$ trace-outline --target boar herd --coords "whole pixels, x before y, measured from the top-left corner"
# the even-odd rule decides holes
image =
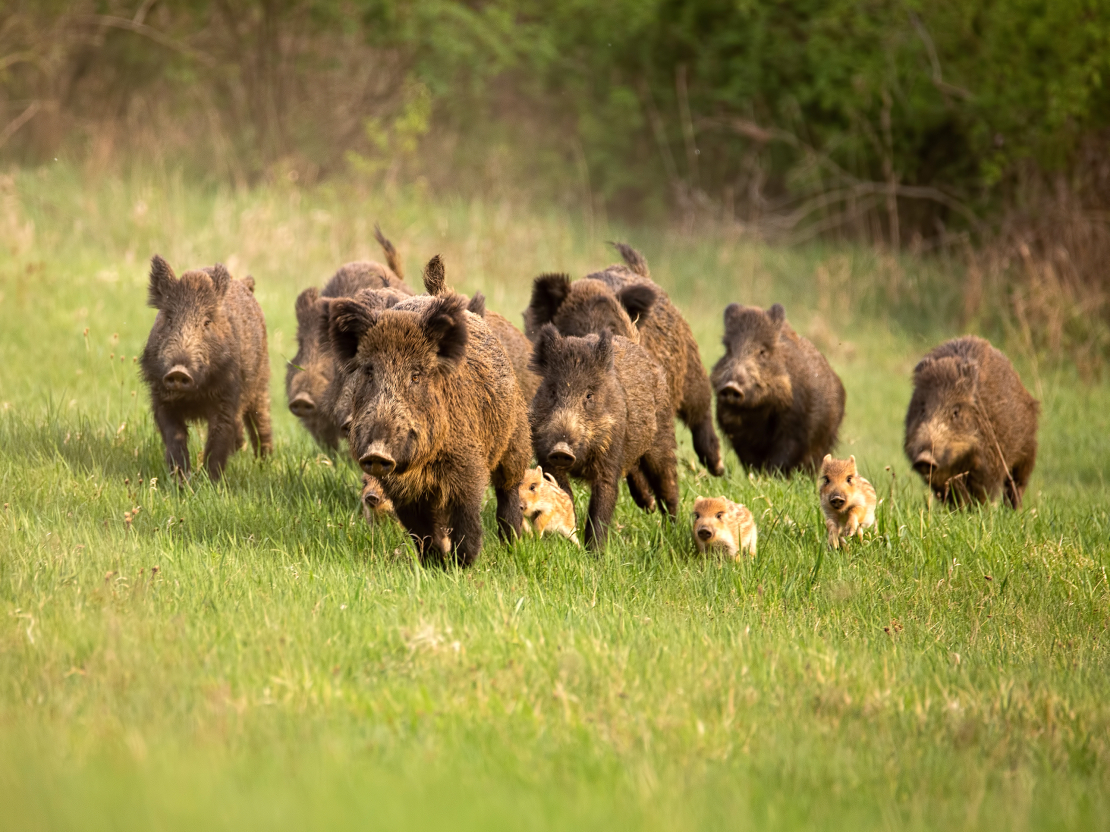
[[[856,471],[856,462],[831,457],[845,409],[845,388],[820,351],[791,327],[781,304],[765,309],[732,303],[724,310],[724,355],[708,375],[690,327],[633,248],[615,243],[623,262],[574,280],[564,273],[536,277],[522,332],[491,309],[480,292],[468,297],[449,288],[440,257],[426,264],[421,294],[406,283],[397,250],[376,228],[387,261],[346,263],[322,288],[308,287],[296,298],[297,353],[287,366],[286,391],[290,410],[320,445],[334,451],[344,440],[363,473],[361,504],[368,523],[391,517],[406,529],[422,562],[472,564],[483,546],[481,507],[488,486],[494,487],[497,534],[506,542],[531,529],[537,534],[557,532],[578,544],[571,479],[586,483],[591,491],[582,540],[594,551],[605,546],[622,479],[637,506],[676,518],[679,510],[675,418],[689,427],[697,457],[710,474],[725,474],[714,419],[745,467],[776,474],[815,473],[831,547],[875,526],[876,489]],[[252,276],[236,281],[221,264],[176,275],[160,256],[152,258],[148,301],[158,312],[140,363],[169,468],[179,479],[190,475],[187,422],[207,422],[203,466],[216,481],[247,430],[256,456],[272,452],[266,331]],[[1006,357],[982,338],[966,336],[939,345],[918,363],[905,424],[905,454],[937,498],[955,507],[999,499],[1018,509],[1035,462],[1038,407]],[[698,498],[694,507],[694,541],[698,550],[721,549],[735,557],[755,554],[757,531],[751,510],[723,498]]]

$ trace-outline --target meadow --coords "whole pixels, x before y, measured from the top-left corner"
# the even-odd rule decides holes
[[[208,188],[167,173],[88,177],[61,164],[0,176],[0,825],[14,829],[362,827],[599,828],[1093,829],[1110,827],[1110,483],[1110,384],[1024,349],[1020,333],[995,333],[1042,406],[1039,460],[1021,512],[991,506],[955,514],[932,502],[900,451],[912,366],[932,345],[961,333],[958,265],[823,244],[779,249],[711,227],[690,232],[618,226],[598,217],[414,191],[364,192],[353,186]],[[284,365],[296,350],[293,298],[352,258],[382,259],[371,234],[375,221],[396,242],[413,283],[430,255],[443,254],[450,282],[518,323],[536,273],[559,270],[578,276],[618,259],[604,241],[621,238],[643,250],[658,281],[688,316],[708,367],[720,356],[721,313],[727,302],[784,303],[790,322],[825,351],[849,393],[839,452],[854,454],[881,497],[876,534],[836,552],[827,548],[813,478],[748,476],[729,450],[723,481],[695,466],[687,430],[679,427],[682,515],[676,525],[638,511],[623,491],[608,551],[595,557],[560,539],[497,544],[491,494],[484,513],[488,544],[472,570],[420,569],[398,527],[365,525],[357,501],[358,471],[348,458],[324,456],[285,408]],[[171,484],[136,363],[155,313],[145,305],[149,257],[157,251],[179,270],[220,260],[237,276],[253,273],[269,332],[276,453],[262,463],[239,452],[220,483]],[[737,563],[694,555],[688,511],[696,495],[723,494],[751,506],[760,526],[759,557]]]

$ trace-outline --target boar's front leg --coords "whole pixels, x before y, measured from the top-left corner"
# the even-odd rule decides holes
[[[215,482],[219,480],[230,456],[243,442],[243,424],[234,409],[222,407],[209,418],[207,443],[204,450],[205,466],[212,481]]]
[[[463,502],[449,507],[451,531],[451,540],[454,546],[454,553],[457,564],[462,568],[474,564],[482,548],[483,532],[480,513],[481,501],[481,491],[476,500]],[[517,509],[519,517],[519,503]]]
[[[626,479],[630,495],[637,506],[648,513],[653,513],[656,507],[656,502],[650,486],[642,470],[637,466],[627,474]]]
[[[619,478],[619,471],[602,472],[593,482],[585,531],[585,542],[587,547],[596,550],[605,549],[608,529],[617,502]]]
[[[507,488],[495,487],[495,493],[497,504],[496,515],[499,537],[503,542],[509,542],[521,536],[523,523],[523,517],[517,488]]]
[[[154,408],[154,414],[155,420],[164,442],[166,463],[171,475],[183,479],[188,476],[190,469],[190,462],[187,445],[188,435],[188,429],[185,420],[175,413],[171,412],[155,401]]]

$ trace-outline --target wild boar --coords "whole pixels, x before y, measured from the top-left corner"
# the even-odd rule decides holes
[[[732,303],[725,309],[723,342],[726,352],[714,367],[711,379],[717,397],[717,423],[746,467],[789,474],[798,469],[814,470],[835,444],[845,405],[845,391],[839,378],[813,344],[795,332],[786,321],[783,307],[777,303],[768,310]]]
[[[230,455],[243,444],[243,428],[246,423],[255,455],[264,456],[272,450],[269,390],[270,373],[264,316],[253,294],[254,279],[234,280],[222,264],[186,272],[178,279],[166,261],[156,254],[151,265],[147,303],[159,310],[141,358],[141,371],[150,391],[154,417],[165,444],[167,465],[176,476],[187,477],[190,471],[187,422],[204,420],[209,426],[203,461],[212,481],[219,480]]]
[[[503,540],[521,532],[521,513],[517,491],[530,457],[527,411],[503,347],[482,320],[465,309],[465,299],[455,293],[437,297],[416,296],[385,310],[375,310],[351,298],[329,303],[329,337],[336,356],[345,364],[352,417],[348,439],[351,452],[365,472],[380,480],[384,494],[393,502],[397,517],[413,539],[423,562],[451,557],[462,566],[475,562],[484,541],[480,513],[485,486],[491,481],[496,495],[498,531]]]
[[[847,460],[835,459],[828,453],[823,459],[818,483],[820,502],[826,525],[828,544],[837,549],[841,543],[857,535],[861,540],[865,530],[874,526],[877,501],[877,494],[872,484],[858,473],[854,454]]]
[[[345,264],[329,279],[322,292],[313,287],[305,289],[297,298],[295,307],[298,326],[297,335],[298,351],[287,367],[286,388],[289,408],[321,446],[330,450],[338,447],[340,432],[333,408],[334,396],[329,399],[326,393],[335,373],[335,359],[328,349],[327,328],[327,299],[355,296],[359,291],[367,289],[384,290],[396,296],[412,296],[412,292],[396,271],[401,264],[391,243],[376,228],[376,236],[386,252],[389,267],[372,261],[359,261]]]
[[[674,422],[665,374],[650,354],[636,343],[605,330],[585,337],[563,337],[551,323],[540,329],[531,367],[543,380],[529,411],[536,460],[553,475],[562,489],[571,495],[569,476],[589,481],[592,490],[585,530],[586,545],[595,549],[603,548],[618,495],[620,478],[638,470],[673,519],[677,511],[678,498]]]
[[[700,461],[714,475],[722,475],[724,471],[718,438],[712,424],[712,393],[696,342],[688,324],[663,290],[652,280],[645,260],[635,249],[623,244],[614,244],[626,261],[572,282],[567,274],[545,274],[535,279],[531,301],[524,314],[526,335],[534,341],[544,323],[552,323],[562,335],[581,336],[606,330],[640,344],[660,365],[665,373],[673,418],[675,414],[691,429],[694,448]]]
[[[391,501],[385,496],[380,480],[363,472],[360,497],[364,518],[368,525],[373,525],[382,519],[391,518],[396,518]]]
[[[698,553],[704,554],[711,550],[722,550],[734,559],[739,560],[742,554],[756,555],[758,533],[752,513],[746,506],[734,502],[724,497],[712,498],[698,496],[695,501],[693,532]]]
[[[956,506],[976,502],[993,502],[1002,494],[1006,504],[1016,509],[1021,507],[1023,495],[1036,462],[1039,404],[1026,389],[1007,357],[983,338],[966,336],[943,343],[923,358],[914,369],[914,389],[906,415],[904,449],[909,461],[939,499]]]

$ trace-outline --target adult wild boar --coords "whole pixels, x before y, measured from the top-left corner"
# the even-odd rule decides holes
[[[605,546],[608,528],[617,501],[620,479],[639,472],[672,518],[676,515],[678,502],[674,418],[665,374],[649,353],[637,344],[606,329],[584,337],[565,337],[549,322],[539,332],[531,364],[542,380],[529,414],[536,459],[543,468],[553,474],[560,486],[570,495],[570,476],[588,481],[592,489],[585,531],[586,545],[599,550]]]
[[[746,467],[788,474],[798,469],[815,470],[834,445],[845,407],[845,391],[839,378],[813,344],[795,332],[786,321],[783,307],[777,303],[768,310],[731,303],[724,312],[724,355],[716,364],[710,377],[717,397],[717,423]]]
[[[640,344],[661,366],[665,374],[673,418],[675,414],[691,429],[694,448],[703,465],[716,476],[724,473],[718,437],[713,427],[711,388],[689,325],[661,288],[651,280],[646,261],[635,249],[623,244],[614,244],[625,261],[573,282],[564,274],[546,274],[535,279],[531,301],[525,312],[525,333],[534,341],[543,324],[552,323],[563,335],[580,336],[605,330]]]
[[[219,479],[230,455],[243,444],[243,429],[245,421],[256,456],[264,456],[272,450],[269,391],[270,372],[263,314],[253,294],[254,278],[234,280],[222,264],[186,272],[178,279],[166,261],[156,254],[152,260],[147,303],[159,310],[141,358],[141,372],[150,389],[154,417],[165,444],[167,465],[178,477],[190,474],[187,422],[205,420],[209,426],[203,461],[212,481]]]
[[[522,517],[516,491],[529,462],[530,446],[526,408],[504,349],[480,317],[466,311],[464,297],[452,294],[437,297],[417,296],[384,310],[374,310],[356,300],[340,299],[329,303],[329,334],[333,350],[346,367],[352,417],[348,439],[351,451],[365,472],[379,480],[398,517],[412,537],[423,561],[453,554],[459,565],[473,564],[482,546],[481,504],[486,485],[492,481],[496,496],[498,531],[504,540],[520,533]]]
[[[996,500],[1002,494],[1008,506],[1019,508],[1036,460],[1039,404],[1027,391],[1007,357],[983,338],[966,336],[942,343],[923,358],[914,369],[914,389],[906,416],[904,450],[912,465],[938,498],[955,505]]]
[[[330,449],[338,448],[340,431],[334,411],[334,397],[330,398],[325,394],[335,374],[335,359],[330,350],[327,335],[327,299],[355,296],[361,289],[387,290],[395,295],[409,296],[413,293],[400,276],[400,261],[391,242],[376,228],[376,236],[386,253],[388,265],[367,261],[356,261],[342,266],[329,280],[322,291],[312,287],[305,289],[296,299],[297,335],[298,351],[287,367],[286,388],[289,408],[321,446]]]

